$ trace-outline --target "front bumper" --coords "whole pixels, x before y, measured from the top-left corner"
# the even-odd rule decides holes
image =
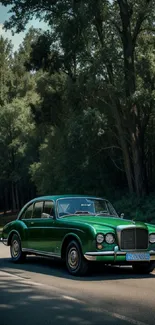
[[[5,245],[7,245],[8,239],[0,238],[0,242],[1,242]]]
[[[108,251],[90,252],[86,252],[84,255],[85,258],[89,261],[102,261],[106,263],[111,263],[111,262],[115,263],[120,262],[124,262],[128,263],[126,260],[126,254],[129,253],[130,252],[125,251],[119,251],[118,246],[115,246],[114,251]],[[132,253],[149,253],[150,255],[150,261],[155,261],[155,250],[151,250],[149,251],[130,251],[131,254]],[[145,260],[140,260],[137,262],[143,262],[147,260]]]

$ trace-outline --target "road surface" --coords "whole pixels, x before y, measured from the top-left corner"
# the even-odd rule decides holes
[[[0,243],[0,325],[77,325],[75,324],[84,325],[155,325],[155,272],[147,276],[138,276],[133,274],[131,268],[107,268],[104,270],[93,271],[86,277],[78,278],[70,276],[61,262],[38,257],[28,257],[25,264],[16,265],[11,262],[9,252],[9,248]]]

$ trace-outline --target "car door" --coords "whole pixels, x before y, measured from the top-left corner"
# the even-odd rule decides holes
[[[55,202],[49,201],[45,201],[44,205],[43,216],[45,213],[45,218],[43,230],[44,234],[43,233],[44,243],[44,248],[46,252],[47,253],[52,255],[56,257],[61,257],[61,248],[63,240],[65,236],[68,232],[68,228],[64,226],[64,221],[63,223],[61,219],[56,218],[56,215]]]
[[[25,248],[29,248],[30,239],[29,236],[29,230],[31,223],[33,211],[34,203],[31,203],[23,212],[21,216],[20,215],[20,220],[23,222],[25,226],[23,228],[24,234],[22,243],[22,247]]]
[[[44,201],[35,201],[33,207],[33,209],[31,219],[28,224],[28,246],[31,249],[37,251],[41,251],[43,247],[44,243],[44,240],[42,234],[42,224],[43,220],[41,217],[43,210]]]
[[[43,210],[41,217],[42,221],[42,239],[43,237],[42,246],[42,250],[47,253],[51,254],[51,255],[55,253],[56,249],[55,236],[55,230],[56,222],[55,217],[54,202],[51,200],[46,200],[48,201],[44,201]]]

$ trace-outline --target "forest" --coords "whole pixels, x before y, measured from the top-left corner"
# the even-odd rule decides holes
[[[119,213],[125,212],[125,216],[153,222],[155,217],[155,106],[155,0],[149,0],[21,0],[0,0],[1,4],[8,6],[11,14],[9,20],[5,22],[5,28],[17,33],[25,30],[27,23],[34,17],[47,24],[47,30],[30,28],[17,51],[13,51],[13,46],[9,40],[1,36],[0,41],[0,211],[18,210],[29,200],[38,195],[69,193],[96,195],[105,197],[113,203]]]

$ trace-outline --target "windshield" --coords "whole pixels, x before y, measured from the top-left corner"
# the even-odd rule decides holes
[[[115,210],[111,204],[111,203],[106,200],[102,199],[91,198],[83,197],[76,197],[74,198],[69,198],[59,199],[57,202],[58,213],[58,217],[60,218],[67,215],[90,215],[113,216],[118,217],[118,216]]]

